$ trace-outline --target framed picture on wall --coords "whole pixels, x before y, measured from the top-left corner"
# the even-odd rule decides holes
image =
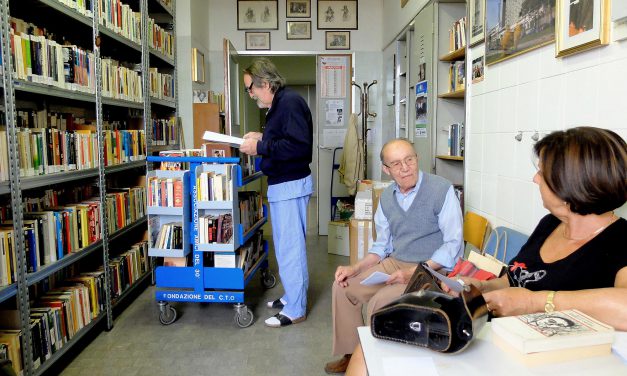
[[[350,31],[326,31],[325,42],[325,48],[329,50],[350,50]]]
[[[485,41],[486,45],[485,60],[486,65],[490,65],[513,57],[551,43],[555,40],[555,9],[553,0],[541,0],[529,2],[529,6],[521,8],[520,2],[501,0],[486,0],[485,11],[486,15],[485,28]]]
[[[557,0],[557,8],[556,17],[557,21],[556,34],[556,56],[558,57],[570,55],[609,43],[610,27],[610,0],[580,0],[576,2],[565,0]]]
[[[481,54],[482,55],[472,59],[472,65],[471,67],[472,71],[471,73],[472,83],[477,83],[483,81],[484,77],[484,56],[485,55]]]
[[[311,0],[286,0],[286,17],[291,18],[307,18],[311,17]]]
[[[204,54],[196,48],[192,48],[192,81],[198,83],[205,83],[205,69]]]
[[[237,26],[238,30],[248,30],[252,29],[259,30],[274,30],[278,29],[278,4],[277,0],[265,1],[267,0],[237,0]]]
[[[289,40],[311,39],[311,21],[286,21],[286,30],[287,34],[286,38]]]
[[[331,1],[325,0],[318,0],[317,5],[318,22],[317,29],[358,29],[358,11],[357,0],[345,1],[341,1],[335,0]]]
[[[469,0],[470,31],[470,46],[480,43],[484,42],[485,38],[485,0]]]
[[[245,32],[245,38],[246,50],[270,50],[270,32]]]

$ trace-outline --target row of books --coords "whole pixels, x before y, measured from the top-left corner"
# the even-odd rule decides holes
[[[102,95],[109,98],[125,100],[135,102],[143,102],[142,79],[140,72],[135,71],[133,66],[128,67],[116,60],[108,58],[101,58],[102,84]]]
[[[172,150],[158,152],[160,157],[199,157],[203,155],[200,149],[183,149],[179,150]],[[185,162],[184,163],[178,162],[161,162],[159,168],[160,170],[179,171],[189,170],[189,163]]]
[[[233,225],[232,214],[228,213],[215,215],[205,215],[199,216],[199,228],[198,232],[200,244],[214,243],[227,244],[232,241],[233,233]]]
[[[178,143],[180,130],[178,126],[177,118],[173,116],[167,119],[152,119],[152,123],[153,145],[173,145]]]
[[[153,248],[164,249],[183,249],[183,230],[181,222],[171,222],[163,225],[153,237]]]
[[[4,126],[0,126],[0,182],[3,181],[9,180],[10,171],[9,168],[9,163],[8,142],[6,129]]]
[[[52,208],[70,205],[79,202],[88,201],[99,195],[99,188],[95,183],[90,185],[67,185],[46,189],[42,191],[36,190],[30,190],[22,194],[22,207],[25,212],[40,211],[50,210]]]
[[[74,130],[86,126],[93,126],[95,130],[95,120],[78,116],[72,113],[68,113],[49,111],[45,108],[38,110],[16,110],[16,127],[21,128],[54,128],[60,130]]]
[[[105,212],[107,216],[108,231],[110,234],[136,222],[146,214],[146,196],[144,187],[121,188],[108,188],[105,198]]]
[[[154,49],[171,58],[174,58],[174,38],[172,34],[157,24],[153,18],[149,18],[149,28],[148,26],[149,33],[148,38],[149,46]]]
[[[178,178],[161,178],[154,176],[148,178],[148,206],[173,207],[182,207],[184,202],[183,197],[183,181]]]
[[[464,127],[463,123],[455,123],[448,126],[448,140],[447,138],[448,146],[448,151],[450,156],[464,156]]]
[[[244,232],[248,231],[252,227],[260,220],[263,218],[262,196],[259,192],[253,191],[242,191],[238,192],[239,198],[240,222],[243,227]]]
[[[100,25],[103,25],[116,33],[125,37],[136,43],[141,44],[141,12],[134,12],[132,8],[128,5],[123,3],[119,0],[99,0],[99,6],[97,18]],[[93,0],[58,0],[58,2],[70,8],[75,10],[89,18],[93,18],[92,7]]]
[[[175,82],[173,77],[171,74],[159,73],[157,68],[150,68],[149,72],[150,74],[150,93],[151,97],[159,99],[174,100],[175,96]]]
[[[150,260],[148,256],[148,241],[142,241],[135,244],[127,251],[122,253],[118,256],[112,258],[109,262],[109,269],[111,273],[112,280],[111,289],[111,295],[114,300],[118,298],[139,279],[150,270]]]
[[[209,103],[214,103],[219,105],[219,111],[224,113],[225,109],[225,97],[223,92],[219,92],[211,91],[212,90],[208,91],[208,99]]]
[[[208,171],[203,172],[198,175],[196,184],[197,186],[197,201],[232,201],[233,181],[231,171],[234,165],[227,165],[225,174]]]
[[[449,51],[453,51],[457,50],[466,46],[466,22],[467,18],[465,16],[458,20],[453,23],[451,29],[449,29]]]
[[[448,91],[450,92],[454,92],[465,89],[465,78],[466,80],[465,72],[465,68],[464,61],[455,61],[450,64],[449,69],[448,76],[449,80]]]
[[[104,130],[104,162],[106,166],[116,165],[145,159],[146,147],[145,130]]]

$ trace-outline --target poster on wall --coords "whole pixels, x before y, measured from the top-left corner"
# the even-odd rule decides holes
[[[338,99],[325,100],[325,125],[333,127],[340,127],[344,125],[344,100]]]
[[[346,79],[348,66],[347,65],[347,57],[321,57],[321,89],[320,94],[322,98],[346,98],[346,89],[347,83]]]
[[[428,85],[427,81],[421,81],[416,84],[415,89],[416,94],[415,109],[416,116],[415,129],[415,138],[427,138],[427,103]]]
[[[343,146],[346,133],[346,129],[324,129],[323,132],[322,143],[322,147],[329,148],[334,148]]]

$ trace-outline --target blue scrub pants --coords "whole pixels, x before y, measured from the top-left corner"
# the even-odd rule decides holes
[[[308,282],[309,282],[306,249],[307,208],[310,197],[309,195],[277,201],[269,202],[271,215],[273,238],[275,253],[279,268],[279,273],[285,292],[282,299],[287,302],[282,311],[286,315],[292,318],[303,317],[306,313]]]

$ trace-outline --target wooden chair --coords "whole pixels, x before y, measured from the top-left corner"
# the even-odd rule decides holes
[[[463,237],[465,242],[469,243],[478,249],[482,251],[484,244],[489,225],[488,220],[484,217],[478,214],[469,211],[465,214],[464,218],[463,231]]]

